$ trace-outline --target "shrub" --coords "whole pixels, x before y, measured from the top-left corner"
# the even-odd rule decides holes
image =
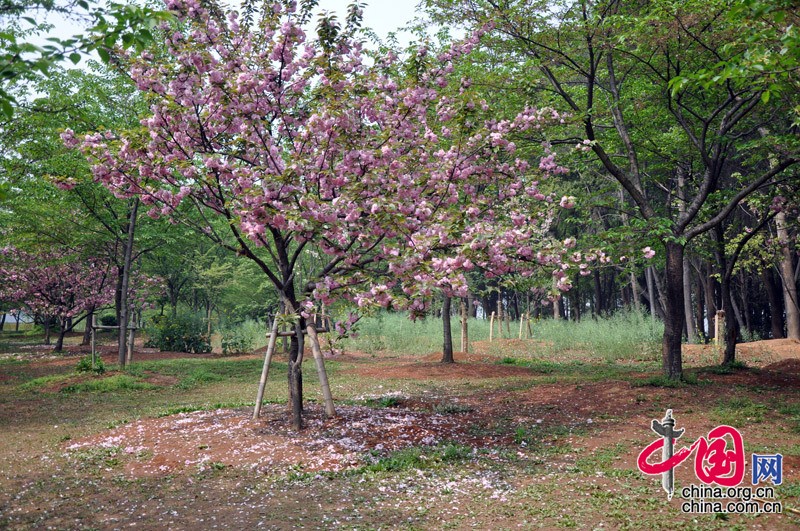
[[[180,315],[175,317],[165,316],[158,316],[152,319],[151,325],[147,329],[147,339],[145,346],[159,349],[161,351],[171,351],[193,353],[206,353],[211,351],[210,339],[205,332],[204,326],[201,320],[189,315]]]
[[[115,315],[104,315],[99,318],[99,322],[101,326],[118,326],[117,319]]]
[[[237,354],[249,352],[253,350],[254,341],[252,336],[248,330],[240,326],[240,327],[223,330],[221,333],[221,345],[223,354]]]
[[[79,361],[76,367],[76,371],[80,373],[92,372],[97,374],[101,374],[105,373],[106,369],[102,360],[99,356],[96,359],[93,367],[92,362],[91,356],[83,356]]]

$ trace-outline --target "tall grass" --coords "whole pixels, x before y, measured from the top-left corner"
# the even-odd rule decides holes
[[[218,330],[211,337],[212,346],[216,352],[222,349],[221,341],[223,337],[236,340],[246,347],[244,351],[251,351],[266,346],[269,327],[264,322],[248,319],[242,322],[225,326]]]
[[[374,316],[362,318],[357,324],[355,329],[357,336],[346,339],[343,343],[344,349],[362,351],[370,354],[387,351],[404,354],[428,354],[434,352],[441,352],[443,341],[443,324],[441,318],[429,317],[412,321],[406,314],[381,312]],[[488,340],[489,332],[489,322],[484,320],[468,319],[468,328],[470,341]],[[456,316],[450,320],[455,349],[459,350],[460,320]]]
[[[648,316],[631,312],[620,312],[611,317],[594,320],[589,318],[576,322],[562,320],[544,319],[530,323],[534,340],[546,343],[549,350],[556,351],[577,350],[586,351],[593,356],[609,359],[638,359],[649,360],[657,356],[664,325]],[[434,317],[412,321],[404,314],[383,312],[374,316],[362,318],[357,325],[357,337],[349,338],[344,341],[344,349],[357,350],[368,353],[391,352],[414,355],[442,351],[442,320]],[[487,340],[489,336],[489,324],[488,320],[470,319],[468,325],[470,342]],[[453,317],[451,324],[455,350],[459,349],[460,329],[460,319]],[[510,324],[510,333],[505,326],[500,338],[518,338],[519,322]],[[503,342],[497,342],[498,348],[502,348]]]
[[[663,334],[663,323],[648,316],[637,312],[619,312],[608,318],[592,319],[584,319],[577,323],[563,320],[546,319],[533,323],[534,338],[550,343],[555,350],[587,350],[594,354],[609,358],[624,359],[650,358],[657,354]]]

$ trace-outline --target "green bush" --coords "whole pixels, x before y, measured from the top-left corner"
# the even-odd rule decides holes
[[[252,351],[254,346],[254,339],[250,331],[245,326],[239,326],[235,328],[226,329],[221,331],[221,345],[223,354],[237,354],[246,353]]]
[[[105,373],[106,369],[103,362],[101,358],[97,357],[93,367],[91,356],[83,356],[79,361],[76,367],[76,371],[80,373],[92,372],[97,374],[101,374]]]
[[[189,315],[180,315],[175,317],[165,316],[158,316],[152,319],[151,324],[147,329],[147,336],[146,347],[156,348],[162,351],[169,351],[193,353],[206,353],[211,351],[210,339],[206,333],[204,325],[200,319]]]
[[[99,322],[101,326],[116,326],[118,325],[116,316],[114,315],[104,315],[99,318]]]

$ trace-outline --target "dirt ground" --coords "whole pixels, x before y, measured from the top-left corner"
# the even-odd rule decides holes
[[[199,474],[227,474],[221,484],[245,477],[293,478],[301,483],[296,492],[306,492],[303,481],[333,473],[336,485],[371,462],[403,449],[449,445],[468,448],[472,456],[500,464],[497,469],[483,463],[470,477],[483,477],[481,485],[465,478],[465,495],[478,499],[475,489],[484,488],[512,508],[510,493],[538,492],[545,487],[525,475],[502,471],[519,467],[540,467],[544,478],[578,474],[595,489],[620,489],[619,480],[668,514],[679,514],[679,500],[663,501],[658,479],[644,478],[636,466],[637,454],[656,437],[649,427],[653,418],[661,418],[667,408],[674,410],[678,427],[685,428],[687,445],[720,424],[719,400],[738,400],[743,412],[732,412],[750,452],[790,448],[783,460],[783,483],[800,484],[800,434],[774,407],[756,407],[751,419],[746,410],[754,404],[800,404],[800,341],[776,340],[740,345],[736,355],[751,368],[724,373],[698,371],[698,384],[673,388],[647,386],[616,379],[572,383],[541,381],[532,386],[526,381],[543,376],[533,368],[501,364],[477,344],[475,354],[456,354],[457,364],[440,365],[437,353],[423,358],[377,358],[354,352],[335,357],[342,374],[362,379],[386,381],[386,393],[337,404],[337,417],[327,420],[316,403],[306,406],[305,429],[299,434],[288,429],[285,405],[267,404],[258,420],[252,420],[249,406],[182,412],[161,417],[147,417],[58,443],[59,455],[79,468],[87,455],[102,456],[99,477],[119,477],[121,481],[155,482],[159,485],[193,485]],[[800,492],[795,487],[782,515],[761,515],[755,520],[736,521],[736,526],[790,530],[800,525]],[[556,527],[584,526],[588,519],[556,515],[543,520],[524,520],[515,508],[509,515],[471,520],[482,525],[499,522],[499,529],[521,522],[551,522]],[[713,346],[689,346],[685,350],[685,367],[710,366],[718,353]],[[390,382],[459,382],[463,386],[413,392],[393,391]],[[16,522],[34,522],[9,516],[36,510],[0,498],[0,516],[13,528]],[[54,359],[43,356],[34,362],[42,366],[73,363],[82,350],[71,346],[70,357]],[[139,349],[135,359],[161,359],[185,355]],[[691,464],[676,470],[679,485],[692,482]],[[92,524],[102,528],[115,528],[130,523],[123,514],[116,520]],[[159,375],[144,376],[156,386],[169,386],[175,382]],[[72,521],[47,520],[48,525],[65,528],[81,528]],[[436,521],[435,511],[416,521],[424,528]],[[283,528],[287,520],[266,521],[264,527]],[[169,523],[145,520],[144,528],[157,528]],[[636,522],[636,504],[627,510],[628,521]],[[103,358],[113,362],[114,349],[104,348]],[[339,527],[331,521],[316,521],[317,527]],[[639,528],[623,524],[624,515],[610,527]],[[559,503],[553,493],[546,495],[544,503]],[[468,512],[454,527],[470,522]],[[391,520],[385,523],[390,527],[407,527]],[[206,511],[199,500],[193,511]],[[58,386],[44,392],[59,392]],[[381,526],[368,522],[366,528]]]
[[[390,401],[390,407],[339,406],[335,419],[325,419],[319,406],[310,406],[306,416],[306,429],[298,435],[286,425],[285,406],[267,406],[258,420],[252,421],[252,409],[200,411],[153,419],[145,419],[64,445],[67,451],[92,447],[122,447],[125,453],[141,456],[125,466],[130,475],[166,475],[182,470],[214,463],[274,472],[300,465],[307,471],[337,471],[360,466],[358,456],[369,451],[385,452],[418,445],[432,446],[447,441],[488,449],[499,445],[514,446],[513,436],[474,436],[463,419],[467,414],[471,423],[489,427],[499,418],[513,417],[518,424],[535,423],[542,426],[579,426],[583,424],[598,429],[598,441],[586,440],[587,446],[597,446],[599,440],[614,441],[622,426],[634,423],[646,428],[652,416],[652,402],[663,402],[676,411],[695,410],[699,404],[714,402],[719,386],[760,387],[775,392],[777,400],[784,389],[800,390],[800,342],[777,339],[774,351],[770,341],[761,341],[759,346],[743,349],[740,360],[760,365],[766,350],[770,359],[784,358],[763,366],[758,372],[739,371],[733,374],[709,374],[702,377],[707,385],[696,388],[666,389],[637,387],[628,382],[615,381],[568,385],[560,383],[539,385],[527,392],[491,390],[449,400],[446,405],[458,414],[436,412],[441,400],[438,396],[427,400],[390,393],[376,398]],[[534,369],[492,364],[482,354],[460,355],[461,362],[449,365],[427,360],[362,366],[351,369],[356,375],[369,378],[421,380],[476,380],[535,375]],[[706,432],[715,426],[699,412],[692,415],[692,424]],[[800,468],[793,468],[794,458],[785,463],[787,478],[800,479]],[[605,420],[625,412],[623,422]],[[756,353],[758,362],[747,357],[749,353]],[[697,349],[703,357],[706,349]],[[365,358],[352,353],[351,358]]]

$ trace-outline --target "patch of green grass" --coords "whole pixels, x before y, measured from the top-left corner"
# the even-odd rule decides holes
[[[367,406],[372,407],[383,408],[387,408],[398,407],[401,403],[400,397],[392,396],[381,396],[383,397],[368,398],[364,401]]]
[[[449,444],[441,446],[427,448],[419,447],[412,447],[396,451],[386,456],[378,457],[371,457],[372,462],[360,468],[361,472],[393,472],[417,469],[436,468],[445,464],[463,461],[473,456],[473,451],[470,447],[454,444]]]
[[[93,392],[106,393],[129,390],[145,390],[157,388],[156,386],[140,380],[129,375],[122,374],[105,378],[91,379],[84,382],[68,385],[61,389],[61,393],[86,392]]]
[[[49,375],[36,378],[30,380],[19,386],[19,389],[23,391],[35,391],[42,387],[60,383],[74,377],[74,373],[69,373],[65,374],[61,374]]]
[[[777,498],[783,498],[787,497],[800,498],[800,483],[796,482],[784,482],[784,483],[776,487],[775,488]]]
[[[117,446],[106,447],[102,446],[97,446],[84,449],[75,450],[69,454],[71,460],[77,464],[79,468],[113,468],[120,465],[120,460],[119,456],[123,453],[121,448]]]
[[[754,401],[747,397],[734,397],[724,400],[720,400],[713,411],[720,422],[732,426],[738,427],[744,425],[763,422],[765,413],[769,410],[766,405]]]
[[[612,465],[623,456],[629,454],[630,450],[626,444],[622,443],[618,443],[613,446],[604,448],[599,448],[590,455],[577,459],[575,463],[574,469],[579,472],[589,474],[594,474],[600,470],[608,475],[613,475],[616,470]]]
[[[148,372],[177,377],[179,379],[178,386],[182,388],[191,388],[201,384],[228,380],[246,382],[257,381],[262,367],[263,361],[259,359],[246,359],[224,358],[219,359],[207,358],[177,358],[153,361],[137,362],[130,365],[126,370],[131,375],[141,376]],[[286,364],[273,362],[270,370],[279,373],[286,370]]]
[[[200,406],[180,406],[176,407],[171,407],[164,410],[160,412],[156,415],[156,418],[160,418],[164,417],[178,414],[183,413],[189,413],[206,410],[207,408]]]
[[[778,413],[788,416],[792,431],[796,433],[800,433],[800,403],[791,403],[785,402],[778,405],[777,410]]]
[[[514,432],[514,443],[526,446],[532,451],[541,456],[563,455],[573,450],[570,444],[560,442],[562,438],[573,436],[580,436],[586,433],[586,428],[558,424],[556,425],[544,426],[535,424],[528,427],[524,426],[518,426]]]
[[[678,379],[670,378],[664,375],[658,375],[649,377],[645,379],[635,379],[631,380],[631,385],[634,387],[658,387],[675,388],[684,387],[688,385],[697,385],[699,382],[697,374],[693,372],[684,372],[682,379]]]
[[[710,374],[724,375],[736,373],[734,372],[738,371],[750,369],[745,362],[737,360],[730,364],[722,365],[717,365],[706,367],[699,369],[700,372]]]

